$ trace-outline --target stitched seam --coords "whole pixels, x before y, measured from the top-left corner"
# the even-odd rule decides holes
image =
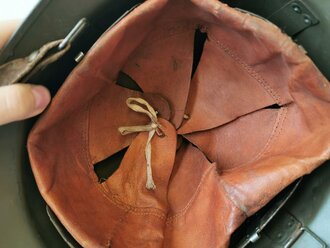
[[[107,185],[102,184],[97,187],[99,190],[106,198],[108,200],[113,204],[119,208],[127,211],[130,213],[137,215],[152,215],[157,217],[161,219],[165,219],[166,216],[164,211],[163,211],[159,209],[150,207],[151,208],[142,207],[138,207],[123,203],[116,195],[111,192]],[[107,187],[107,192],[101,187]]]
[[[267,141],[265,145],[257,155],[252,159],[248,162],[246,163],[250,163],[260,158],[269,148],[271,141],[276,137],[278,128],[281,124],[282,117],[284,112],[283,109],[280,109],[277,117],[273,126],[271,134]]]
[[[85,156],[85,160],[87,161],[88,173],[88,174],[90,178],[94,183],[98,183],[98,180],[94,171],[94,166],[92,162],[91,162],[89,146],[89,139],[90,123],[90,119],[91,107],[96,97],[93,97],[91,101],[88,103],[87,108],[87,120],[86,125],[83,132],[84,134],[84,148],[83,148]]]
[[[83,153],[83,158],[87,164],[87,168],[89,169],[90,165],[90,162],[88,154],[88,139],[89,121],[89,114],[90,102],[86,104],[85,109],[83,112],[83,113],[85,116],[85,118],[83,122],[83,128],[81,133],[82,145],[81,144],[82,148],[81,149]],[[90,170],[87,171],[88,176],[89,175],[90,177]]]
[[[279,115],[276,121],[276,125],[274,130],[273,130],[272,134],[263,150],[258,154],[254,160],[254,161],[258,159],[264,154],[272,147],[272,143],[274,143],[274,142],[282,132],[285,120],[287,117],[287,113],[288,111],[286,107],[282,108],[281,107]]]
[[[214,37],[208,33],[208,37],[209,37],[211,41],[215,41],[214,42],[210,42],[213,46],[220,48],[228,55],[238,63],[250,76],[256,80],[273,99],[276,103],[280,105],[282,104],[282,100],[278,93],[271,87],[265,79],[250,66],[240,57],[231,49],[227,46],[219,41]]]
[[[155,208],[145,208],[141,207],[141,208],[129,205],[124,203],[114,194],[111,191],[106,184],[99,184],[95,176],[94,171],[93,164],[90,159],[89,151],[88,146],[89,148],[89,137],[90,117],[89,119],[92,102],[94,101],[95,97],[90,102],[87,107],[87,113],[88,119],[84,128],[83,133],[83,150],[85,159],[87,163],[88,169],[88,175],[96,187],[106,198],[108,200],[113,204],[119,208],[137,215],[153,215],[162,219],[165,219],[166,216],[164,212],[159,209]],[[108,191],[106,192],[102,187],[106,186]]]
[[[273,126],[273,128],[270,136],[267,141],[267,142],[264,147],[260,150],[260,152],[251,159],[244,163],[236,166],[233,168],[223,170],[223,172],[227,172],[234,171],[245,166],[247,164],[252,163],[259,159],[264,154],[269,150],[274,142],[273,141],[280,135],[281,131],[282,130],[278,131],[279,128],[282,127],[283,123],[284,123],[283,118],[285,118],[286,114],[287,113],[286,108],[281,108],[279,111],[278,115]]]
[[[94,102],[95,97],[88,105],[87,113],[87,117],[88,119],[86,125],[85,143],[85,153],[86,159],[88,163],[89,166],[93,165],[92,164],[90,155],[89,146],[89,141],[90,125],[90,114],[91,110],[92,102]]]
[[[202,185],[204,181],[207,176],[215,167],[215,166],[216,165],[212,164],[209,169],[207,169],[205,173],[203,175],[198,186],[195,191],[193,195],[190,199],[186,206],[182,209],[177,212],[177,213],[173,215],[168,217],[166,221],[166,224],[169,224],[173,222],[177,219],[186,214],[188,210],[191,206],[200,191]]]
[[[273,137],[272,139],[273,141],[278,138],[281,134],[284,128],[284,124],[287,117],[288,108],[284,108],[278,119],[278,124],[275,128]],[[224,185],[227,183],[222,179],[219,179],[220,183],[223,185],[224,191],[230,201],[248,217],[248,215],[247,211],[241,208],[241,207],[236,203],[240,201],[234,201],[231,197],[226,190]],[[266,149],[265,147],[264,153],[268,151],[271,146],[270,144]],[[231,171],[233,171],[239,168],[236,168]],[[235,185],[234,187],[233,185],[232,187],[236,189]],[[279,130],[277,133],[276,131],[279,129]],[[228,172],[228,171],[229,170],[225,171]]]
[[[288,119],[288,108],[285,108],[283,112],[284,112],[283,115],[284,115],[281,122],[281,128],[276,136],[276,139],[280,136],[283,131],[284,127],[284,122],[285,124],[287,117]]]

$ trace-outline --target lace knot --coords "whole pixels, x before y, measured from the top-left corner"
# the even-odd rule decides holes
[[[145,149],[145,155],[147,164],[146,168],[147,180],[146,184],[146,188],[150,190],[155,190],[156,186],[154,182],[152,174],[151,157],[152,150],[151,145],[151,141],[155,133],[159,136],[162,137],[165,135],[160,124],[158,122],[157,113],[154,109],[148,102],[141,98],[128,98],[126,101],[127,106],[134,111],[140,113],[146,114],[150,118],[151,122],[147,125],[129,126],[118,127],[119,132],[123,135],[140,132],[149,132],[148,138]]]

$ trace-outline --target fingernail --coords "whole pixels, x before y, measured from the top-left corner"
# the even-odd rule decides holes
[[[44,87],[42,86],[32,86],[32,92],[35,98],[35,109],[37,110],[45,108],[48,104],[50,100],[50,94],[48,90]]]

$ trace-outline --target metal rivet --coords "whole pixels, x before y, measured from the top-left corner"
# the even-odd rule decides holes
[[[188,114],[184,114],[183,118],[186,120],[190,119],[190,116]]]
[[[312,24],[311,23],[311,20],[309,16],[305,15],[304,18],[304,23],[308,25]]]
[[[302,12],[301,8],[299,8],[301,7],[296,4],[292,5],[292,7],[293,11],[299,14],[303,13]]]
[[[78,63],[84,58],[85,54],[82,52],[81,52],[75,57],[75,61]]]
[[[260,239],[260,235],[258,233],[254,233],[254,234],[250,236],[249,240],[253,243],[255,243]]]

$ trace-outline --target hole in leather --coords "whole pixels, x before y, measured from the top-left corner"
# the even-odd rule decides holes
[[[121,71],[120,71],[118,75],[118,76],[116,84],[118,85],[126,88],[132,90],[143,92],[139,85],[127,74]]]
[[[204,44],[207,38],[207,33],[202,33],[198,28],[195,33],[194,39],[194,43],[193,60],[193,64],[191,77],[193,77],[194,74],[196,70],[202,55]]]
[[[123,158],[128,148],[125,148],[104,160],[94,165],[94,170],[98,178],[99,183],[102,183],[107,180],[110,176],[114,174],[114,172],[118,169]]]

